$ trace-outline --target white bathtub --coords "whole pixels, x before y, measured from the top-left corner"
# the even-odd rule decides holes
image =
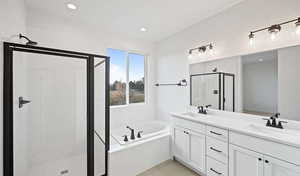
[[[138,131],[143,131],[142,137],[135,140],[124,143],[124,139],[122,135],[127,134],[130,141],[130,131],[125,126],[119,129],[112,130],[111,137],[111,144],[109,154],[109,175],[114,176],[134,176],[151,168],[171,158],[170,151],[170,131],[168,125],[162,122],[154,121],[145,123],[133,125],[129,127],[136,129],[136,136]]]
[[[131,125],[129,126],[135,130],[135,139],[133,140],[130,139],[131,132],[128,128],[127,130],[126,126],[125,126],[120,129],[116,129],[112,130],[111,135],[112,139],[116,141],[118,144],[122,145],[126,145],[141,141],[158,135],[163,134],[169,133],[169,128],[167,124],[163,122],[157,121],[150,121],[150,122],[135,124],[137,125]],[[124,135],[127,135],[129,141],[125,142],[124,139]],[[141,138],[137,138],[137,134],[141,131],[142,131],[141,136]]]

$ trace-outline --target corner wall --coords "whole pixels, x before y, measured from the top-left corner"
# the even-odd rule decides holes
[[[26,18],[25,5],[23,0],[1,0],[0,3],[0,23],[1,21],[0,28],[0,65],[1,63],[0,70],[0,75],[1,79],[0,86],[0,118],[1,116],[0,125],[0,176],[4,175],[3,174],[3,119],[3,66],[3,42],[6,41],[11,42],[15,42],[19,41],[18,38],[18,34],[21,33],[25,33],[26,31]]]

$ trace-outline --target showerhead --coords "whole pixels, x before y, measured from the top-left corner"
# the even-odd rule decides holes
[[[19,34],[19,38],[22,39],[23,38],[27,40],[26,45],[34,46],[38,44],[37,42],[31,40],[27,37],[21,34]]]

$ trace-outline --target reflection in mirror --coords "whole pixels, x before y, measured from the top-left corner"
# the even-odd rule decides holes
[[[278,68],[278,60],[277,51],[268,51],[270,52],[258,53],[246,56],[242,56],[242,76],[243,108],[243,112],[251,114],[271,116],[278,111]]]
[[[223,105],[221,101],[221,108],[218,107],[219,104],[217,95],[223,96],[223,79],[221,79],[221,90],[219,95],[218,79],[217,75],[212,75],[204,77],[197,77],[191,76],[191,97],[190,95],[191,104],[196,106],[208,104],[213,104],[212,108],[229,111],[235,110],[237,112],[245,113],[264,116],[270,116],[278,112],[281,114],[280,118],[283,118],[295,120],[300,120],[299,112],[300,106],[300,94],[299,96],[300,85],[298,77],[298,70],[300,67],[300,61],[299,57],[300,53],[300,46],[293,47],[283,48],[276,50],[268,51],[249,55],[239,56],[194,64],[190,64],[190,75],[197,75],[205,73],[212,73],[215,68],[220,72],[233,74],[235,76],[235,80],[231,80],[225,76],[225,97],[225,108],[223,109]],[[236,91],[231,91],[233,99],[226,97],[232,88]],[[231,109],[228,105],[233,104],[227,101],[231,100],[235,102]]]
[[[190,104],[194,106],[209,106],[214,109],[217,109],[230,111],[234,111],[234,102],[235,104],[234,97],[234,74],[219,72],[214,72],[210,73],[206,73],[196,74],[190,76],[191,82],[191,100]]]

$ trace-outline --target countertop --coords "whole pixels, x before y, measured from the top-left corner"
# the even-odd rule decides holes
[[[195,117],[189,115],[185,115],[182,113],[171,113],[172,116],[175,117],[192,121],[217,127],[229,130],[230,131],[240,133],[251,136],[264,139],[283,144],[288,145],[295,147],[300,148],[300,122],[291,120],[281,119],[279,120],[284,120],[288,122],[288,124],[284,124],[287,129],[279,129],[268,127],[264,127],[266,122],[261,118],[267,118],[262,116],[251,115],[240,113],[227,112],[215,110],[209,110],[209,113],[207,115],[194,113],[198,115]],[[252,125],[258,126],[264,130],[255,130]]]

